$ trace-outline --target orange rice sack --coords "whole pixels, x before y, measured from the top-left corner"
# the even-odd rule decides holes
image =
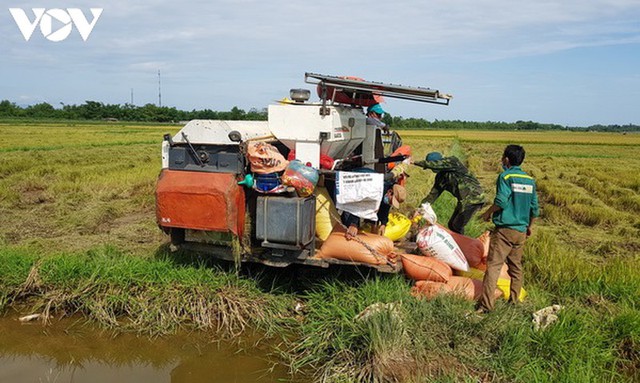
[[[480,235],[477,239],[480,240],[483,245],[483,254],[482,258],[486,260],[488,256],[490,240],[490,231],[486,231]]]
[[[417,296],[422,296],[431,299],[441,294],[448,295],[456,295],[468,300],[478,300],[482,293],[482,285],[481,281],[478,286],[472,279],[463,277],[458,277],[452,276],[448,283],[444,283],[429,281],[418,281],[412,290],[412,295]]]
[[[346,240],[344,232],[334,231],[329,236],[324,242],[320,250],[316,253],[316,257],[321,258],[329,258],[375,265],[385,264],[393,255],[394,248],[393,241],[386,237],[368,233],[358,233],[357,238],[362,241],[375,250],[379,257],[372,254],[370,250],[354,239],[350,240]]]
[[[508,273],[508,267],[506,263],[504,264],[503,264],[501,269],[499,278],[508,279],[506,280],[511,280],[511,279]]]
[[[427,281],[419,281],[411,288],[411,295],[417,298],[422,297],[429,299],[432,299],[444,292],[446,288],[446,284],[441,282]]]
[[[447,285],[451,288],[451,293],[458,295],[466,299],[471,300],[477,300],[481,297],[482,293],[482,282],[470,278],[462,277],[452,276],[450,280]]]
[[[412,289],[411,294],[417,297],[425,297],[431,299],[440,294],[456,295],[468,300],[473,301],[479,300],[482,294],[482,281],[473,280],[471,278],[452,276],[447,284],[443,283],[428,281],[418,281]],[[496,289],[495,294],[496,298],[502,296],[502,291]]]
[[[401,256],[404,272],[408,277],[414,280],[423,280],[447,283],[452,275],[452,270],[450,266],[439,260],[433,257],[422,256],[409,254],[402,254]]]

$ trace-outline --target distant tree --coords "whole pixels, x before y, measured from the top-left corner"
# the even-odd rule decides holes
[[[100,102],[87,100],[84,104],[80,105],[79,108],[78,113],[81,118],[89,120],[93,120],[100,119],[104,118],[103,114],[104,112],[104,104]]]
[[[51,105],[45,102],[46,103],[39,103],[34,105],[28,106],[25,110],[25,114],[30,117],[35,118],[52,118],[56,117],[56,112],[55,108]]]
[[[391,114],[387,113],[385,113],[382,118],[382,122],[389,126],[392,126],[393,124],[393,118]]]
[[[249,120],[266,120],[267,118],[267,110],[263,108],[260,112],[255,108],[251,108],[247,114],[246,115],[246,119]]]
[[[15,103],[13,103],[8,100],[4,100],[0,102],[0,117],[17,117],[21,115],[22,115],[22,109],[18,107]]]
[[[244,110],[240,109],[236,106],[234,106],[231,111],[229,117],[230,120],[240,120],[244,119],[245,114],[246,114]]]

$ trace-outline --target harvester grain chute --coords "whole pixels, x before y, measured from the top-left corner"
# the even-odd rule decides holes
[[[305,81],[316,86],[319,102],[309,102],[310,92],[304,89],[293,89],[289,100],[268,106],[268,121],[241,121],[195,120],[188,122],[175,136],[165,135],[162,147],[162,170],[158,180],[156,194],[156,210],[158,226],[170,235],[173,247],[207,253],[216,258],[246,262],[258,262],[274,266],[285,266],[296,263],[326,267],[333,263],[357,264],[350,261],[316,258],[316,195],[300,195],[286,188],[276,195],[252,186],[254,177],[270,183],[269,175],[253,174],[247,157],[247,146],[260,142],[269,143],[286,157],[291,154],[302,163],[317,170],[330,188],[336,172],[356,166],[384,171],[386,162],[397,161],[403,157],[390,158],[380,150],[383,136],[380,127],[368,125],[363,109],[378,102],[383,97],[447,105],[452,97],[432,89],[372,82],[352,77],[340,77],[306,73]],[[393,267],[384,264],[375,266],[382,271],[396,271]],[[322,161],[331,159],[331,167]]]

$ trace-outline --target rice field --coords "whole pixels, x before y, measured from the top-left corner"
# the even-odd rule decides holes
[[[525,285],[530,297],[518,308],[499,304],[495,312],[478,321],[464,317],[473,304],[449,296],[432,301],[416,300],[409,295],[410,282],[400,275],[378,276],[344,270],[334,273],[246,268],[238,274],[190,254],[167,255],[167,237],[155,226],[154,187],[160,168],[160,145],[163,133],[177,133],[179,126],[108,123],[11,124],[0,124],[0,291],[0,310],[37,310],[56,315],[79,313],[110,328],[158,335],[183,326],[230,336],[251,327],[274,339],[274,362],[288,365],[293,375],[308,380],[347,382],[395,381],[399,382],[436,381],[608,382],[640,380],[640,195],[640,135],[586,132],[408,131],[400,133],[418,159],[433,150],[462,157],[492,197],[503,148],[508,142],[523,145],[528,154],[522,167],[537,179],[542,215],[525,250]],[[403,212],[409,213],[430,190],[434,174],[412,167]],[[545,332],[533,331],[531,313],[554,303],[565,306],[558,323]],[[434,206],[441,222],[446,222],[454,207],[454,199],[443,195]],[[391,304],[392,309],[360,322],[353,318],[374,303]],[[489,225],[474,219],[467,228],[468,235],[479,235]]]
[[[517,143],[523,145],[527,153],[523,168],[536,178],[542,209],[541,227],[550,231],[568,245],[579,247],[581,251],[594,256],[633,256],[640,253],[640,178],[636,171],[640,168],[640,135],[609,134],[589,132],[582,133],[570,132],[455,132],[442,139],[443,132],[404,132],[405,141],[413,146],[415,152],[422,154],[434,150],[442,150],[446,153],[465,156],[470,169],[475,173],[487,191],[494,192],[496,176],[500,169],[500,154],[507,143]],[[416,194],[418,199],[431,185],[431,178],[412,183],[426,185]],[[413,174],[418,173],[421,178],[424,172],[415,168]]]
[[[0,243],[15,245],[27,245],[32,249],[68,251],[86,250],[100,244],[112,244],[128,252],[141,253],[152,251],[163,239],[154,222],[154,194],[155,181],[160,169],[160,141],[163,133],[178,131],[176,126],[51,124],[22,126],[0,125],[0,130],[4,138],[0,144],[0,211],[4,218],[0,233]]]

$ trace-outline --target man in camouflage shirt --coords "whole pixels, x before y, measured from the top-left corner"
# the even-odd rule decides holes
[[[457,198],[458,203],[452,216],[448,223],[449,229],[454,232],[464,234],[464,228],[475,212],[482,208],[485,198],[482,187],[478,181],[461,162],[458,158],[454,156],[443,158],[441,154],[437,152],[433,152],[428,154],[425,161],[420,161],[413,163],[425,169],[431,169],[436,175],[435,182],[431,191],[420,203],[428,202],[432,204],[440,195],[444,191],[448,191]]]

